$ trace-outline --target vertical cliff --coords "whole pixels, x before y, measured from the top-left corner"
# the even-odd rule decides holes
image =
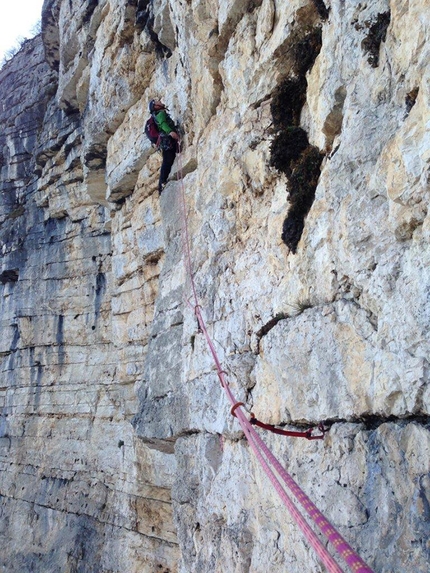
[[[137,333],[121,346],[121,327],[113,323],[112,244],[109,209],[92,201],[84,186],[84,168],[81,160],[83,133],[79,112],[59,108],[56,98],[59,74],[46,63],[41,37],[26,43],[22,51],[1,70],[1,100],[5,103],[2,117],[1,272],[1,479],[2,549],[0,560],[1,571],[169,571],[178,558],[176,535],[172,521],[170,494],[172,465],[160,464],[161,454],[139,450],[130,421],[137,410],[134,383],[144,356],[143,333]]]
[[[180,185],[173,177],[159,198],[157,184],[160,159],[142,133],[149,99],[162,96],[183,132],[183,151],[173,170],[182,167],[195,280],[207,323],[234,392],[264,422],[299,428],[325,421],[331,429],[324,442],[299,442],[279,436],[264,437],[300,485],[376,572],[428,571],[430,519],[429,348],[430,305],[429,192],[429,16],[426,1],[258,0],[44,0],[41,36],[33,39],[0,71],[1,130],[0,135],[0,482],[2,571],[168,573],[324,571],[262,472],[233,419],[196,320],[186,302],[192,292],[183,265]]]

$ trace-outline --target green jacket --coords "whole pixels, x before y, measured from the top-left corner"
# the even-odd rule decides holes
[[[160,132],[165,134],[169,134],[173,131],[177,131],[175,125],[173,121],[169,115],[165,110],[162,110],[155,114],[154,115],[155,121]]]

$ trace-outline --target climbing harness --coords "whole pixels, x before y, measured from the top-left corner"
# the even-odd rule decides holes
[[[195,314],[201,331],[204,335],[213,358],[221,385],[225,391],[232,406],[231,413],[238,421],[250,445],[266,474],[286,507],[306,538],[330,573],[345,573],[330,553],[302,514],[299,508],[286,492],[285,487],[289,489],[306,512],[314,524],[348,566],[353,573],[374,573],[319,510],[289,474],[260,437],[254,426],[282,435],[298,437],[303,437],[309,440],[322,439],[327,431],[321,423],[318,427],[322,435],[312,435],[312,429],[301,432],[289,432],[261,422],[251,413],[251,417],[249,421],[243,411],[245,404],[236,400],[226,378],[226,373],[222,368],[216,349],[208,332],[202,313],[202,309],[199,303],[192,267],[184,184],[181,151],[179,144],[177,179],[180,183],[180,192],[182,219],[182,235],[184,262],[186,271],[190,282],[192,295],[187,301],[188,305]]]

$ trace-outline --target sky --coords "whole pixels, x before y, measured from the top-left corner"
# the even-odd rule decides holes
[[[35,35],[30,31],[41,18],[41,13],[43,0],[0,0],[0,62],[2,61],[6,51],[16,46],[18,37],[31,37]]]

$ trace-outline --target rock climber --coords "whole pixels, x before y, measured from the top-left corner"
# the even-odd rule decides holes
[[[162,152],[162,163],[160,171],[159,184],[158,188],[160,196],[166,183],[175,159],[178,148],[179,136],[176,130],[176,126],[167,111],[166,107],[161,100],[156,99],[152,99],[149,104],[149,111],[153,116],[160,134],[160,140],[159,147]]]

